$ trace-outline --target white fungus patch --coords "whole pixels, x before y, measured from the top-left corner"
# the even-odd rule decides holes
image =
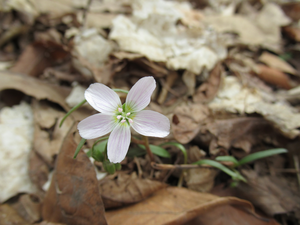
[[[23,192],[30,193],[34,191],[34,187],[30,180],[28,172],[29,162],[29,156],[32,146],[34,128],[33,119],[33,114],[30,106],[26,103],[22,102],[21,104],[11,107],[4,107],[0,112],[0,191],[0,202],[3,202],[17,194]]]

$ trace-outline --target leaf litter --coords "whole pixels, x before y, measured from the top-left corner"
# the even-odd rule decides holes
[[[0,67],[0,127],[1,131],[0,152],[2,162],[0,172],[0,224],[191,224],[299,224],[299,190],[300,186],[299,163],[299,64],[299,3],[282,1],[199,1],[130,0],[114,1],[62,0],[58,1],[34,0],[26,1],[4,1],[0,6]],[[121,163],[122,169],[111,176],[105,173],[103,164],[89,159],[82,150],[75,161],[72,157],[80,138],[74,124],[96,112],[86,104],[68,117],[60,129],[59,124],[65,113],[84,99],[84,91],[91,83],[100,82],[112,88],[130,89],[137,80],[145,76],[153,76],[158,84],[148,108],[164,114],[171,120],[171,133],[164,142],[180,142],[187,150],[188,160],[187,169],[180,168],[184,157],[181,151],[173,146],[164,147],[171,157],[154,157],[155,163],[169,168],[162,170],[154,169],[148,155],[129,155]],[[192,164],[202,159],[214,159],[218,156],[232,156],[239,159],[252,153],[275,148],[287,148],[288,154],[258,160],[236,169],[247,179],[247,183],[239,182],[236,187],[228,187],[235,183],[223,172],[205,165],[200,168]],[[151,145],[159,145],[163,143],[162,139],[150,138]],[[88,140],[83,147],[88,150],[92,148],[93,142]],[[132,143],[129,150],[136,150],[137,144]],[[125,100],[126,95],[119,93],[121,100]],[[182,187],[172,187],[181,182]],[[229,169],[233,165],[225,162]]]

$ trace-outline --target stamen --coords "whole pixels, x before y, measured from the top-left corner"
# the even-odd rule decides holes
[[[133,120],[129,118],[128,121],[131,123],[133,123]]]
[[[118,111],[121,112],[124,110],[122,108],[118,108]]]
[[[122,119],[121,122],[122,123],[126,122],[126,120],[124,119]]]
[[[122,117],[123,116],[119,115],[118,114],[117,119],[121,119]]]
[[[125,115],[128,116],[132,113],[129,112]]]

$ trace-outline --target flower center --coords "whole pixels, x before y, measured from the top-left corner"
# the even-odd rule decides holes
[[[118,121],[118,123],[123,123],[127,122],[128,126],[129,125],[133,123],[133,118],[134,114],[130,112],[128,112],[125,110],[124,109],[126,108],[123,104],[122,108],[118,108],[117,110],[116,117]]]

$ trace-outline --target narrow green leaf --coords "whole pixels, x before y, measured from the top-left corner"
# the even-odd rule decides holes
[[[219,156],[215,158],[215,160],[220,161],[225,161],[234,163],[235,168],[238,164],[238,162],[235,157],[231,156]]]
[[[247,163],[263,158],[278,154],[289,152],[286,149],[282,148],[276,148],[278,149],[273,149],[257,152],[249,155],[243,158],[239,161],[237,166],[240,166]]]
[[[145,155],[147,153],[146,150],[142,149],[139,147],[131,147],[133,148],[129,148],[129,149],[126,156],[129,157],[134,158],[132,157],[137,157]]]
[[[82,138],[76,149],[75,153],[73,157],[75,159],[77,156],[83,145],[85,144],[86,140],[87,139]]]
[[[226,173],[230,176],[235,180],[241,180],[246,181],[246,179],[240,174],[236,171],[233,171],[216,161],[211,160],[207,159],[203,159],[193,163],[193,164],[202,165],[209,165],[219,169]]]
[[[181,150],[184,156],[184,164],[187,164],[187,152],[184,146],[183,145],[176,142],[166,142],[168,143],[164,143],[159,146],[164,146],[169,145],[174,146]]]
[[[61,127],[66,118],[73,112],[76,110],[86,102],[85,98],[84,100],[72,108],[62,119],[59,125],[59,127]]]
[[[168,158],[172,157],[171,156],[169,152],[163,148],[159,146],[153,145],[150,144],[149,146],[152,153],[161,157]],[[146,149],[144,145],[137,145],[144,150]]]

